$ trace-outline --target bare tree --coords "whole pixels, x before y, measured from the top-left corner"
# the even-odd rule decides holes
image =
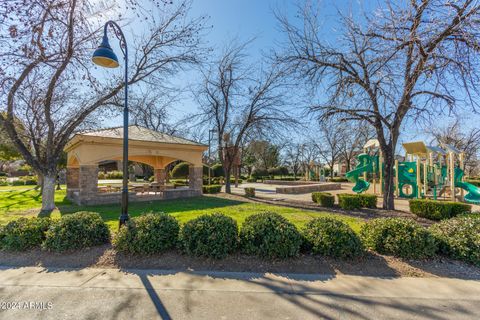
[[[456,120],[443,127],[430,128],[426,131],[433,137],[432,143],[436,143],[442,145],[447,144],[463,151],[465,155],[464,162],[466,174],[471,175],[478,171],[480,163],[479,159],[480,149],[480,129],[476,128],[465,129],[461,121],[457,118]]]
[[[1,92],[0,105],[6,106],[6,114],[0,113],[0,123],[5,129],[18,150],[44,181],[42,196],[42,210],[52,210],[54,206],[54,189],[57,167],[64,147],[74,132],[88,125],[87,121],[99,116],[98,108],[112,104],[115,98],[124,88],[123,76],[119,75],[101,81],[90,59],[94,48],[98,46],[104,19],[93,11],[94,6],[90,0],[43,0],[33,1],[13,0],[0,2],[0,11],[5,15],[0,32],[0,82]],[[132,0],[127,0],[127,13],[142,21],[145,33],[141,35],[136,35],[130,68],[129,85],[144,82],[159,83],[179,70],[183,65],[197,63],[201,54],[200,36],[204,28],[204,18],[190,19],[186,18],[190,5],[188,1],[173,5],[154,0],[147,10]],[[20,119],[26,129],[24,133],[18,131],[14,125],[14,119]]]
[[[141,126],[160,132],[171,134],[179,134],[178,127],[171,122],[169,111],[173,104],[175,104],[178,100],[178,95],[170,90],[159,90],[155,88],[151,88],[145,92],[140,92],[129,99],[130,103],[131,114],[132,122],[137,125]],[[122,102],[118,101],[119,106],[122,106]]]
[[[317,163],[320,162],[320,157],[318,147],[318,145],[310,140],[305,142],[300,145],[301,149],[302,169],[303,173],[308,174],[309,170],[313,170],[313,166]]]
[[[314,135],[311,140],[311,144],[315,147],[322,162],[326,163],[330,169],[330,175],[333,179],[334,173],[334,165],[338,163],[342,152],[342,148],[344,144],[345,137],[347,134],[345,125],[332,118],[319,122],[318,135]]]
[[[301,143],[289,143],[285,145],[284,152],[283,159],[284,157],[284,162],[291,170],[294,176],[294,180],[301,171],[302,167],[302,157],[303,147]]]
[[[372,127],[368,125],[368,123],[362,121],[356,122],[352,122],[343,124],[346,126],[343,138],[340,149],[340,156],[341,160],[345,162],[347,172],[351,170],[351,166],[355,157],[363,151],[363,147],[368,140],[374,137],[375,133]]]
[[[348,17],[341,17],[341,38],[331,44],[322,37],[318,7],[310,1],[300,11],[302,22],[300,27],[279,15],[279,21],[288,38],[284,51],[277,54],[277,58],[294,74],[318,90],[326,90],[327,100],[310,108],[323,119],[333,116],[340,117],[345,120],[366,121],[375,129],[385,161],[385,171],[383,208],[394,209],[394,197],[393,178],[394,154],[403,121],[408,115],[420,119],[452,109],[461,99],[462,104],[476,108],[478,103],[476,98],[479,63],[477,52],[479,48],[478,40],[480,21],[478,1],[411,0],[397,5],[389,1],[362,21],[356,22]]]
[[[198,117],[200,126],[216,128],[219,157],[224,168],[226,181],[226,192],[231,193],[230,183],[231,167],[232,161],[237,158],[239,149],[249,140],[270,134],[294,122],[286,110],[287,104],[285,90],[286,84],[282,73],[274,67],[264,69],[247,65],[245,51],[248,42],[241,44],[231,44],[225,48],[219,58],[211,63],[209,68],[202,71],[203,76],[196,95],[200,110]],[[228,148],[229,152],[223,152]]]

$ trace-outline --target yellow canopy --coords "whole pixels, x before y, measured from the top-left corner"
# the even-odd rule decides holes
[[[415,142],[410,142],[404,143],[402,144],[407,154],[418,155],[426,155],[427,153],[427,149],[425,143],[422,141],[417,141]]]

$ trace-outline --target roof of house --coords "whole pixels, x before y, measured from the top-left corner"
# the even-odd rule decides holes
[[[128,135],[129,140],[145,141],[152,142],[156,142],[174,144],[194,145],[201,146],[205,145],[189,140],[164,133],[160,132],[136,125],[130,125],[128,128]],[[78,135],[87,136],[101,137],[106,138],[123,139],[123,127],[116,127],[114,128],[110,128],[93,131],[85,132],[78,133]]]

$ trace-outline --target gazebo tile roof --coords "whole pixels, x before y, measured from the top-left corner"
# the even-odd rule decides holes
[[[205,146],[203,145],[190,140],[178,137],[164,133],[156,131],[143,127],[135,125],[130,125],[128,130],[129,140],[145,141],[152,142],[156,142],[174,144],[194,145],[201,146]],[[121,139],[123,138],[123,127],[114,127],[116,128],[111,128],[79,133],[78,135]]]

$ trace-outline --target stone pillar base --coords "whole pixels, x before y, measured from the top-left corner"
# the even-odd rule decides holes
[[[155,182],[160,184],[161,185],[165,185],[166,181],[166,172],[164,168],[159,168],[161,169],[154,169],[154,174]]]
[[[96,196],[97,192],[98,180],[98,165],[81,165],[79,172],[79,193],[81,198],[87,198]]]
[[[196,167],[190,166],[189,169],[189,187],[194,190],[199,191],[200,193],[202,192],[203,180],[203,168],[201,167]]]

